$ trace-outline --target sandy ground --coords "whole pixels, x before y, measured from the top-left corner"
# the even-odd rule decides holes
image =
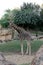
[[[23,55],[13,54],[11,55],[5,55],[6,60],[7,60],[14,63],[18,65],[23,64],[27,64],[31,63],[34,57],[34,56],[25,55],[21,56]]]

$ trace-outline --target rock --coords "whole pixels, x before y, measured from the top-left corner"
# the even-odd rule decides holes
[[[0,61],[0,65],[17,65],[8,61]]]
[[[13,63],[6,60],[2,52],[0,52],[0,65],[17,65]]]
[[[0,52],[0,61],[6,60],[2,52]]]
[[[5,64],[3,65],[17,65],[9,61],[4,61],[2,62],[3,64],[1,65]]]
[[[36,54],[31,64],[32,65],[43,65],[43,44]]]

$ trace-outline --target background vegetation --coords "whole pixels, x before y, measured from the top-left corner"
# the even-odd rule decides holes
[[[3,43],[0,44],[0,51],[3,52],[11,52],[16,53],[20,53],[20,47],[21,49],[20,44],[20,40],[13,40],[15,41],[11,41]],[[39,46],[43,45],[43,41],[39,40],[36,40],[31,43],[32,53],[36,53],[36,51],[41,47]],[[23,41],[24,45],[24,53],[26,50],[26,46],[27,48],[26,43],[26,41],[25,40]]]
[[[9,9],[5,11],[5,13],[0,20],[0,24],[4,27],[7,28],[9,24],[9,21],[11,21],[19,26],[24,27],[22,28],[28,29],[39,30],[43,31],[43,9],[38,5],[30,3],[31,4],[27,3],[23,3],[23,5],[19,8],[21,9],[15,9],[11,10]]]

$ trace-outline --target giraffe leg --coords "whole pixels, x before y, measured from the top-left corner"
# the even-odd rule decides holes
[[[23,55],[24,54],[23,49],[23,43],[21,43],[21,54]]]
[[[26,53],[27,55],[29,51],[29,55],[31,55],[31,47],[30,42],[27,41],[27,48]]]
[[[28,41],[27,44],[26,54],[28,54],[29,50],[28,45]]]
[[[29,55],[31,55],[31,43],[29,41]]]

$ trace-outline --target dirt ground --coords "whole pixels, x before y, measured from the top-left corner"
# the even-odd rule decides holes
[[[7,60],[14,63],[18,65],[23,64],[27,64],[31,63],[31,62],[34,57],[35,56],[23,55],[24,56],[16,54],[12,54],[10,55],[5,55],[6,60]]]

